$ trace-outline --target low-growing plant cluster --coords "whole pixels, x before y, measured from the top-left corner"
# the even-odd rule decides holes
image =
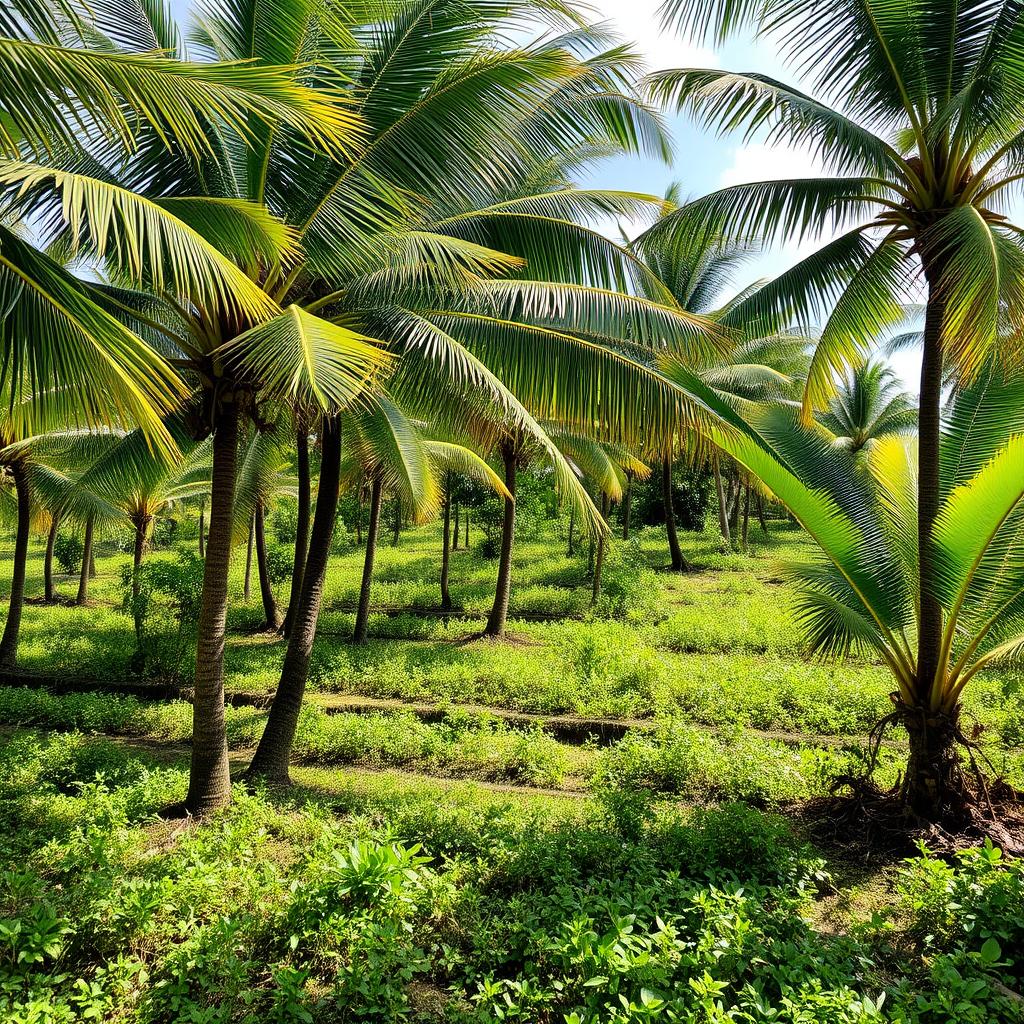
[[[152,814],[185,791],[185,773],[109,742],[74,734],[44,737],[26,731],[0,748],[0,820],[6,869],[0,877],[0,1012],[13,1023],[75,1020],[280,1022],[338,1020],[482,1022],[486,1020],[645,1021],[771,1020],[791,1024],[929,1024],[1012,1020],[1024,969],[1019,952],[1024,873],[990,847],[965,853],[954,865],[916,856],[898,874],[891,896],[842,936],[815,927],[815,903],[833,887],[822,861],[778,819],[739,805],[689,812],[660,807],[632,834],[621,832],[601,804],[524,804],[470,790],[349,790],[326,802],[309,791],[287,800],[240,794],[231,810],[203,828],[160,822]]]

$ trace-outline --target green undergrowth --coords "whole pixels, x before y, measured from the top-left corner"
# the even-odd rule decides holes
[[[344,784],[329,794],[308,786],[286,795],[237,792],[233,807],[203,825],[157,821],[154,814],[186,791],[184,764],[163,765],[104,739],[24,732],[0,747],[0,986],[0,1016],[13,1024],[47,1021],[182,1022],[408,1021],[474,1024],[497,1020],[586,1024],[661,1021],[803,1024],[1011,1024],[1020,1006],[1007,994],[1024,986],[1024,870],[991,848],[966,852],[950,865],[921,856],[893,867],[891,877],[840,932],[816,927],[819,902],[835,891],[828,864],[779,818],[738,804],[692,811],[659,804],[641,821],[626,821],[601,801],[504,798],[467,787]]]
[[[355,765],[370,768],[398,767],[435,775],[506,782],[543,787],[618,787],[630,793],[666,794],[696,802],[741,799],[767,807],[830,792],[840,777],[862,774],[867,764],[861,744],[833,745],[797,744],[768,739],[739,727],[711,732],[691,727],[678,718],[658,719],[651,730],[635,730],[606,748],[560,742],[540,728],[514,728],[491,715],[450,707],[441,721],[426,723],[409,712],[328,713],[309,701],[301,713],[294,748],[294,760],[300,764]],[[103,733],[162,742],[187,742],[191,737],[192,707],[185,701],[151,701],[100,693],[55,694],[30,688],[0,687],[0,724]],[[255,746],[267,715],[257,708],[229,706],[225,709],[229,747],[238,750]],[[894,783],[904,754],[885,748],[876,767],[876,779],[885,786]],[[1013,782],[1024,777],[1022,758],[1004,756],[1002,765]]]

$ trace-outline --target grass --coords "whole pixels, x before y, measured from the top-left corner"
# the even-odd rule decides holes
[[[885,668],[863,657],[827,665],[805,658],[784,565],[816,556],[805,537],[783,526],[746,555],[720,552],[711,533],[683,537],[693,573],[668,575],[660,530],[643,531],[634,549],[615,551],[606,601],[590,612],[585,550],[569,559],[554,523],[518,539],[508,644],[477,640],[497,566],[475,547],[453,553],[451,591],[465,617],[436,616],[439,530],[429,525],[381,547],[368,645],[348,643],[363,552],[345,541],[332,562],[289,793],[237,791],[232,809],[200,828],[162,822],[156,812],[185,795],[192,707],[183,701],[0,687],[0,925],[0,1017],[16,1024],[87,1019],[148,1022],[410,1021],[464,1024],[497,1020],[563,1024],[663,1021],[805,1024],[999,1024],[1013,1020],[1024,979],[1024,875],[988,849],[945,863],[923,855],[905,863],[853,862],[809,847],[797,819],[776,815],[863,766],[865,734],[891,705]],[[20,659],[25,669],[120,682],[132,677],[133,634],[118,582],[130,556],[108,537],[100,546],[90,608],[26,606]],[[1024,700],[1019,672],[1002,668],[982,674],[967,692],[967,714],[979,723],[986,752],[1020,785],[1024,780]],[[235,694],[273,692],[285,649],[279,637],[259,633],[260,600],[242,601],[242,560],[236,556],[231,577],[226,685]],[[193,648],[165,610],[151,619],[147,673],[189,683]],[[502,720],[502,711],[621,720],[626,735],[612,742],[565,743],[540,727]],[[241,769],[266,716],[258,707],[229,706],[226,714],[234,767]],[[339,695],[388,699],[399,706],[356,713],[327,707]],[[882,782],[895,780],[903,755],[896,734],[877,767]],[[40,597],[42,546],[35,540],[27,579],[29,597]],[[9,541],[0,552],[0,589],[9,577]],[[427,721],[403,702],[435,707]],[[147,556],[174,562],[173,549]]]
[[[394,775],[343,777],[321,768],[296,770],[300,787],[286,795],[238,793],[232,808],[208,826],[185,827],[153,818],[157,808],[185,793],[186,764],[76,734],[42,736],[27,730],[0,745],[0,844],[15,869],[0,875],[0,1004],[6,1020],[227,1021],[568,1021],[719,1020],[728,1006],[736,1019],[799,1022],[935,1024],[940,1021],[1010,1022],[1017,1007],[1004,991],[1020,984],[1024,872],[983,849],[948,866],[922,857],[894,869],[837,934],[816,924],[833,886],[829,866],[782,819],[733,804],[699,811],[662,807],[636,820],[608,802],[512,797],[462,783],[413,783]]]

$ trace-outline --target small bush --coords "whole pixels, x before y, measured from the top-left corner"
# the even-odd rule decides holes
[[[54,556],[63,574],[71,574],[80,570],[84,549],[83,541],[77,534],[71,533],[58,532],[54,542]]]

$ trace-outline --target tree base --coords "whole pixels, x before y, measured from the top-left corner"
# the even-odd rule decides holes
[[[1004,782],[995,782],[982,791],[965,793],[958,814],[947,814],[938,820],[920,815],[907,805],[898,786],[885,791],[868,778],[842,780],[849,792],[810,800],[800,806],[799,817],[806,821],[815,838],[825,843],[856,848],[867,856],[902,856],[915,853],[921,842],[935,853],[946,854],[981,844],[987,839],[1009,854],[1024,855],[1024,804],[1019,793]]]

